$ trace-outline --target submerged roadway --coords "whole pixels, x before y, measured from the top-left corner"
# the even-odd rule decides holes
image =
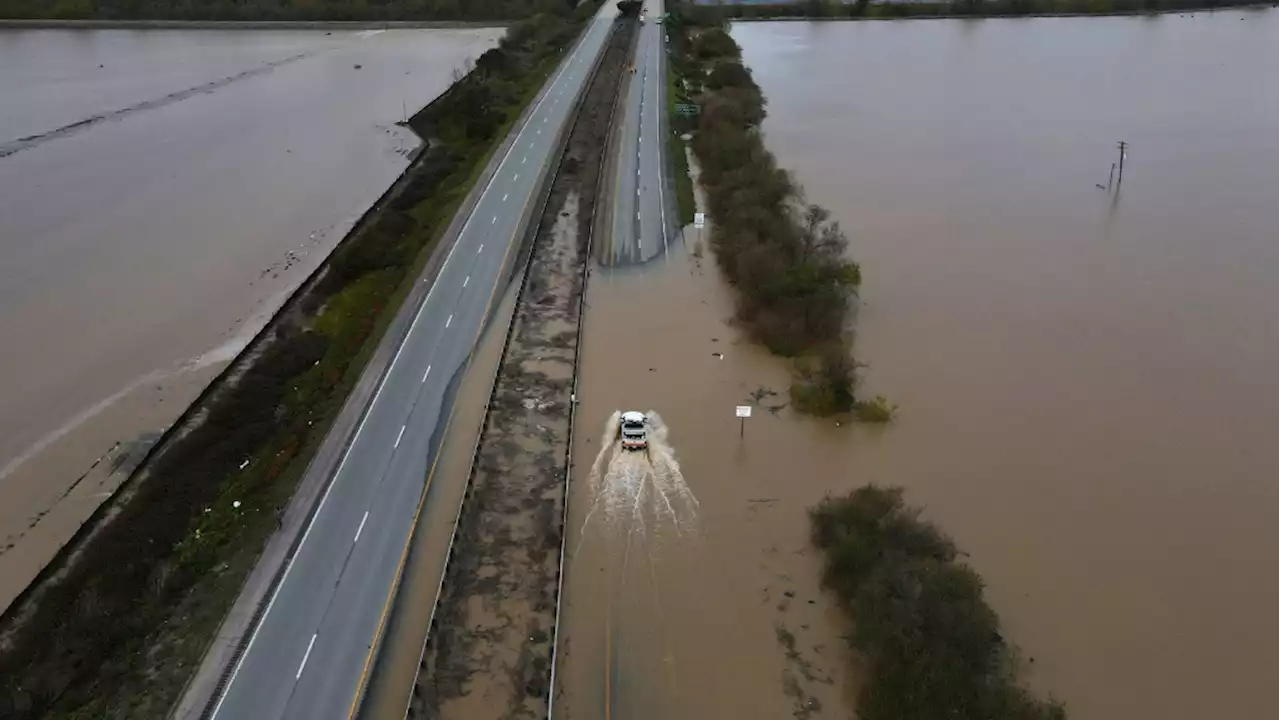
[[[212,717],[221,720],[253,720],[346,718],[353,715],[362,693],[419,504],[433,467],[433,459],[450,413],[452,391],[507,277],[545,172],[554,165],[557,140],[603,46],[616,10],[607,2],[541,92],[476,203],[358,423],[302,537],[221,693],[214,696]]]
[[[655,658],[646,640],[661,634],[662,628],[654,625],[649,591],[623,590],[628,566],[627,553],[609,554],[619,548],[604,544],[599,565],[579,558],[576,565],[567,558],[565,573],[598,573],[611,588],[602,592],[599,584],[566,581],[558,635],[561,643],[557,651],[560,675],[554,692],[552,717],[588,717],[606,720],[647,720],[672,716],[672,697],[665,694],[667,674],[675,670],[666,657]],[[608,236],[604,238],[601,261],[611,274],[664,258],[682,238],[666,161],[668,133],[665,26],[657,21],[665,13],[662,0],[646,0],[647,20],[639,26],[634,59],[635,71],[621,90],[614,116],[615,133],[606,166],[609,170]],[[571,643],[573,661],[566,660]],[[644,563],[635,561],[632,572]]]

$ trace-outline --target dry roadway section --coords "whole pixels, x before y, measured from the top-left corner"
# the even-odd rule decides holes
[[[212,717],[222,720],[293,718],[311,720],[349,717],[355,710],[403,562],[408,537],[423,498],[438,445],[448,421],[455,380],[463,371],[495,298],[507,278],[535,196],[548,169],[554,165],[554,149],[613,20],[611,3],[597,16],[539,96],[474,207],[379,384],[263,614],[221,694],[215,698]]]
[[[670,230],[676,215],[670,203],[673,197],[664,186],[666,180],[664,159],[666,132],[666,89],[664,27],[659,21],[666,10],[661,0],[647,0],[645,4],[647,19],[639,28],[634,60],[635,69],[620,100],[615,152],[611,165],[615,174],[611,180],[614,197],[611,202],[610,236],[602,251],[605,265],[631,265],[643,263],[666,254],[673,236]]]

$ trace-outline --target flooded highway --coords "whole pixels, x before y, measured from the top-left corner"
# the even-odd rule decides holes
[[[497,41],[502,29],[350,31],[0,30],[0,223],[0,337],[6,338],[0,394],[0,605],[6,604],[125,475],[111,470],[136,455],[178,415],[403,169],[419,140],[396,124],[447,87],[455,71]]]
[[[731,299],[709,258],[697,258],[697,239],[672,247],[667,260],[640,272],[595,271],[589,290],[578,425],[573,472],[556,718],[777,718],[811,707],[841,708],[849,691],[839,618],[815,586],[818,558],[808,549],[806,508],[820,499],[831,480],[811,473],[841,464],[851,436],[843,430],[794,419],[784,410],[770,411],[786,402],[787,367],[740,338],[730,325]],[[601,430],[613,411],[658,410],[666,429],[665,447],[678,466],[678,482],[668,481],[666,493],[628,490],[629,467],[652,462],[628,457],[603,478],[623,487],[592,483],[591,470],[601,449]],[[739,403],[758,406],[742,433],[733,412]],[[663,472],[662,461],[653,479],[660,489]]]
[[[787,408],[788,366],[743,341],[732,325],[732,300],[705,245],[692,237],[666,260],[626,274],[596,270],[588,293],[556,718],[846,717],[854,690],[841,624],[818,585],[819,559],[808,546],[806,509],[823,497],[871,482],[898,485],[968,553],[1010,640],[1021,648],[1032,687],[1065,701],[1073,718],[1260,717],[1273,709],[1275,591],[1265,571],[1273,559],[1277,248],[1277,12],[1264,10],[1156,17],[845,23],[737,23],[732,31],[769,102],[767,144],[815,200],[841,221],[865,277],[855,343],[869,393],[883,392],[901,407],[896,421],[883,429],[798,418]],[[695,524],[664,522],[650,510],[606,522],[587,516],[598,498],[589,481],[605,421],[617,410],[659,411],[682,477],[697,502]],[[1130,147],[1120,194],[1105,191],[1119,139]],[[742,433],[733,409],[738,403],[756,406]]]

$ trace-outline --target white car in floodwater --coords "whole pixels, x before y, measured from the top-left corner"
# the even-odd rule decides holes
[[[647,433],[648,419],[644,413],[636,411],[628,411],[621,414],[618,432],[622,449],[629,451],[642,451],[647,449],[648,445]]]

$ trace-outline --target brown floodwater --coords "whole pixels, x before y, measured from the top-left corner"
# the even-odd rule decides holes
[[[840,426],[764,409],[784,403],[788,368],[743,342],[729,324],[731,301],[711,262],[682,253],[638,273],[596,273],[590,286],[556,712],[580,718],[847,716],[855,679],[841,644],[844,627],[817,584],[819,560],[807,547],[805,509],[819,499],[870,482],[897,484],[969,553],[1036,689],[1065,701],[1072,718],[1268,717],[1275,713],[1274,582],[1277,320],[1277,12],[1271,9],[1151,17],[842,23],[738,23],[732,30],[769,101],[768,144],[810,195],[842,221],[865,276],[856,347],[869,392],[883,392],[899,405],[898,419],[886,428]],[[627,513],[607,492],[602,510],[588,480],[606,418],[616,409],[652,409],[662,414],[683,480],[698,502],[691,513],[670,514],[652,491]],[[1118,140],[1130,142],[1121,194],[1105,191]],[[760,401],[742,436],[733,409],[762,387],[782,394]]]
[[[732,300],[710,260],[693,257],[695,242],[673,246],[667,260],[634,273],[596,269],[588,291],[570,505],[570,517],[555,718],[642,720],[649,718],[780,718],[822,707],[839,713],[849,693],[840,619],[816,585],[818,558],[807,548],[805,508],[819,500],[831,479],[813,474],[843,464],[851,435],[840,428],[820,427],[763,409],[783,403],[788,379],[787,367],[741,339],[729,324]],[[593,487],[592,473],[610,414],[618,410],[656,410],[668,434],[660,449],[673,454],[678,472],[663,458],[654,475],[640,480],[635,456],[619,456],[602,475],[603,492]],[[765,398],[743,428],[734,416],[735,405],[752,403],[762,388],[783,394]],[[792,659],[782,640],[794,638]]]
[[[124,476],[110,470],[124,454],[166,428],[405,167],[418,139],[395,124],[447,88],[455,71],[497,41],[502,29],[350,31],[0,30],[0,269],[0,577],[0,608],[6,605]]]

